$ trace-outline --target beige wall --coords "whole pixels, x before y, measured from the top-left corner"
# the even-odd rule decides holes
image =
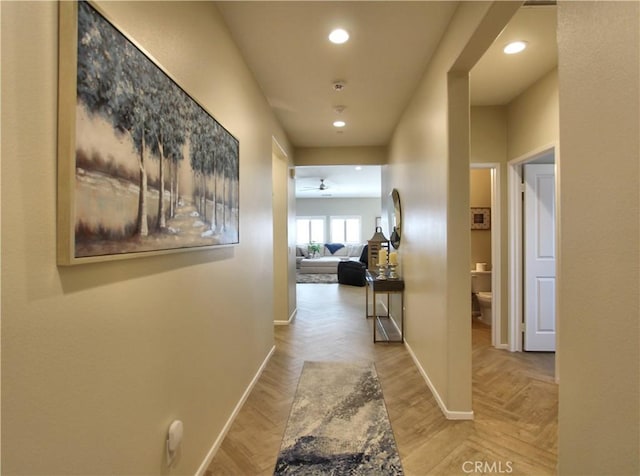
[[[472,169],[470,172],[470,207],[491,208],[491,171],[488,169]],[[471,249],[469,269],[475,269],[475,263],[484,262],[488,264],[490,270],[492,261],[491,252],[491,230],[471,230]]]
[[[506,106],[484,106],[471,108],[471,146],[470,159],[471,163],[500,163],[501,217],[502,228],[501,233],[501,273],[502,277],[501,288],[501,322],[500,343],[507,345],[509,332],[508,313],[509,298],[508,287],[508,169],[507,164],[509,160],[520,159],[527,155],[538,152],[550,146],[557,145],[559,141],[558,124],[558,70],[554,69],[539,79]]]
[[[525,158],[550,147],[556,147],[559,143],[559,133],[558,70],[555,68],[540,78],[511,102],[506,108],[507,120],[507,161]],[[507,345],[509,328],[508,301],[509,297],[508,286],[508,216],[509,208],[508,173],[506,165],[503,169],[502,201],[504,226],[503,233],[502,289],[503,293],[502,306],[504,319],[502,319],[501,342]],[[555,148],[554,157],[559,157],[559,150]],[[559,365],[559,359],[556,359],[556,370]]]
[[[296,274],[296,207],[295,184],[295,167],[291,156],[289,156],[288,161],[287,190],[287,225],[288,257],[287,261],[288,273],[287,279],[288,287],[288,306],[289,318],[293,319],[297,312]]]
[[[209,3],[132,3],[106,2],[102,4],[112,18],[137,40],[240,141],[240,245],[228,248],[65,268],[56,267],[56,186],[57,2],[2,2],[2,464],[3,474],[167,474],[164,452],[166,430],[173,418],[184,421],[184,447],[173,473],[194,475],[273,345],[273,306],[271,181],[271,135],[287,148],[287,143],[258,87],[240,57],[215,7]]]
[[[559,162],[561,192],[560,264],[559,353],[561,365],[559,412],[559,473],[563,475],[623,475],[640,474],[640,418],[639,233],[639,169],[640,39],[639,32],[640,4],[636,2],[561,2],[558,7],[559,81],[561,154]]]
[[[508,159],[512,160],[558,142],[558,70],[554,69],[541,78],[508,105],[508,142],[507,149]]]
[[[352,147],[317,147],[295,148],[295,164],[298,166],[321,165],[381,165],[386,163],[387,157],[387,147],[375,146],[366,147],[364,146]]]
[[[294,316],[296,311],[295,250],[295,184],[292,176],[294,169],[289,160],[285,157],[280,149],[274,143],[272,176],[273,190],[273,243],[274,297],[274,321],[279,324],[289,322]]]
[[[507,159],[507,135],[508,131],[507,110],[507,106],[475,106],[471,108],[471,142],[470,163],[506,163]],[[506,167],[500,170],[506,171]]]
[[[501,200],[500,205],[501,214],[500,221],[502,225],[500,230],[501,250],[500,262],[501,266],[501,294],[500,311],[501,319],[500,344],[508,345],[508,234],[507,219],[508,215],[507,188],[507,149],[508,133],[507,106],[483,106],[471,108],[471,133],[470,160],[471,164],[490,163],[498,164],[500,179]],[[494,211],[492,211],[492,221],[495,221]]]
[[[469,249],[470,234],[468,217],[469,199],[469,129],[468,83],[465,72],[448,74],[453,67],[470,67],[503,28],[518,5],[502,2],[490,6],[482,2],[471,2],[460,5],[416,92],[395,131],[389,150],[389,165],[383,169],[383,196],[387,196],[393,187],[399,189],[403,210],[403,236],[399,252],[406,285],[406,339],[449,417],[468,416],[471,411],[471,364]]]
[[[287,144],[212,5],[193,2],[187,10],[168,3],[105,4],[114,17],[166,66],[176,79],[241,140],[241,245],[232,248],[69,268],[55,267],[55,203],[57,16],[56,3],[2,2],[2,453],[3,473],[121,473],[164,474],[163,447],[167,424],[176,417],[185,421],[185,446],[175,473],[194,474],[272,344],[271,239],[263,231],[271,228],[271,186],[262,179],[271,176],[271,135],[276,129],[279,142]],[[639,253],[638,140],[638,3],[558,2],[562,154],[559,166],[562,186],[560,226],[560,354],[564,371],[560,394],[559,474],[638,474],[639,379],[638,328]],[[407,340],[448,408],[465,411],[470,408],[469,375],[454,372],[470,358],[470,340],[464,331],[454,340],[449,336],[469,317],[448,313],[449,290],[469,286],[448,274],[452,242],[447,242],[447,203],[457,190],[448,188],[446,72],[486,10],[486,4],[462,5],[396,133],[382,180],[387,194],[394,186],[400,190],[405,218],[401,251],[407,285]],[[509,108],[509,159],[553,141],[559,133],[530,131],[539,139],[531,140],[512,130],[521,115],[515,104]]]

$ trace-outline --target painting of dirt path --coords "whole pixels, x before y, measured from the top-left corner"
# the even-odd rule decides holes
[[[60,2],[61,22],[77,27],[77,36],[65,34],[66,29],[61,29],[60,49],[70,51],[68,41],[75,41],[76,62],[61,62],[61,133],[72,131],[73,143],[59,154],[59,263],[66,264],[144,255],[154,252],[180,251],[239,243],[239,142],[211,114],[180,87],[168,74],[103,16],[97,8],[86,2]],[[70,72],[68,64],[76,66]],[[67,136],[61,135],[62,144]]]

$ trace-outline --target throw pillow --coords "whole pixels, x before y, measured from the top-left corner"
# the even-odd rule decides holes
[[[363,263],[367,268],[368,266],[368,244],[366,245],[364,245],[359,261]]]
[[[344,244],[338,243],[329,243],[325,244],[325,246],[330,252],[332,255],[336,253],[336,251],[340,250],[340,249],[344,248]]]
[[[346,258],[348,257],[348,250],[347,246],[345,246],[335,251],[335,253],[333,253],[333,256],[338,256]]]
[[[365,245],[359,244],[355,245],[348,245],[347,248],[347,255],[350,257],[360,257],[364,246]]]

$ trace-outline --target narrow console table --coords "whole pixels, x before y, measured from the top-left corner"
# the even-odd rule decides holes
[[[366,273],[366,318],[373,317],[373,342],[404,342],[404,281],[401,279],[393,279],[379,280],[367,270]],[[390,294],[400,294],[400,326],[399,329],[394,319],[390,314]],[[376,300],[378,294],[386,294],[387,300],[387,314],[382,316],[377,314],[376,309]],[[369,314],[369,293],[371,290],[373,301],[373,314]],[[378,332],[383,335],[379,340]]]

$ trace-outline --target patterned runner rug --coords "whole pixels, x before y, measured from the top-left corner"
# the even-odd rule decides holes
[[[334,273],[310,274],[300,273],[298,270],[296,273],[296,283],[318,283],[325,284],[338,283],[337,275],[338,274]]]
[[[305,362],[289,417],[275,469],[274,475],[404,475],[375,368],[372,363]]]

